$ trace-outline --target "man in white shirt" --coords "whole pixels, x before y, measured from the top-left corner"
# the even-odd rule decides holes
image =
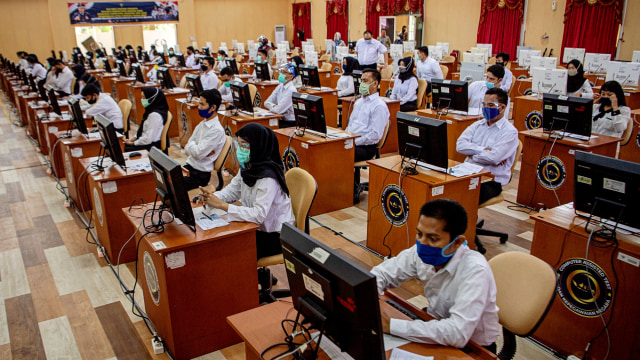
[[[214,71],[214,66],[215,62],[213,58],[209,56],[205,57],[201,66],[203,73],[201,76],[201,82],[204,90],[217,89],[219,84],[219,80],[217,76]]]
[[[198,110],[200,116],[205,119],[197,125],[183,151],[188,156],[185,167],[189,172],[189,176],[184,177],[185,183],[185,187],[187,191],[203,186],[207,186],[211,178],[211,173],[214,169],[214,163],[218,157],[226,141],[224,130],[219,121],[217,113],[221,103],[221,96],[217,89],[204,90],[200,95]]]
[[[218,52],[217,61],[217,65],[218,70],[221,70],[227,67],[226,61],[227,55],[225,51],[221,49]]]
[[[84,111],[85,115],[90,116],[102,115],[113,122],[116,131],[123,133],[123,117],[122,112],[114,99],[108,93],[101,93],[99,88],[93,84],[87,84],[83,89],[81,93],[84,99],[92,106]]]
[[[443,79],[444,77],[442,71],[438,62],[434,59],[429,57],[428,47],[424,46],[418,47],[418,60],[416,64],[417,66],[417,74],[418,78],[425,80],[428,84],[427,89],[427,93],[429,93],[431,88],[431,80],[435,78],[436,79]]]
[[[294,66],[290,64],[287,64],[280,68],[278,80],[280,84],[276,88],[266,101],[264,102],[264,106],[270,111],[284,116],[284,120],[280,120],[279,125],[280,128],[292,127],[295,126],[295,118],[292,99],[292,94],[297,91],[292,81],[296,75],[296,70]]]
[[[486,91],[482,105],[482,111],[484,119],[476,121],[465,130],[458,139],[456,145],[456,151],[467,156],[465,161],[482,166],[494,175],[494,180],[481,183],[479,204],[491,198],[500,194],[503,186],[509,183],[511,176],[511,168],[516,156],[516,151],[519,143],[517,130],[508,120],[506,114],[508,98],[507,92],[497,86]]]
[[[463,206],[451,199],[437,199],[424,204],[421,209],[414,246],[404,250],[395,257],[382,263],[371,270],[377,279],[378,290],[381,295],[385,289],[399,286],[407,280],[416,278],[425,283],[424,292],[429,304],[426,312],[435,319],[428,321],[417,320],[413,321],[390,318],[384,309],[381,311],[383,331],[416,342],[445,345],[462,348],[471,340],[495,353],[497,349],[495,343],[500,330],[496,300],[497,291],[492,271],[486,260],[479,252],[469,249],[464,234],[467,227],[467,214]]]
[[[505,73],[501,83],[501,89],[502,87],[508,94],[513,82],[513,75],[511,71],[507,67],[509,63],[510,57],[508,53],[504,52],[501,52],[496,55],[496,65],[501,65],[504,69]]]
[[[499,65],[492,65],[487,70],[485,76],[485,80],[477,81],[470,84],[468,88],[468,97],[469,101],[468,108],[470,114],[479,114],[483,100],[488,89],[495,88],[501,88],[502,81],[505,73],[503,67]],[[504,115],[508,118],[510,106],[509,104],[509,100],[507,97],[507,107]]]
[[[74,78],[74,74],[61,60],[57,59],[54,66],[54,74],[53,83],[54,89],[59,95],[66,96],[70,95],[72,92],[71,85]]]
[[[199,67],[195,58],[195,51],[193,47],[194,46],[188,46],[187,49],[187,58],[185,59],[185,63],[186,67],[194,68],[198,68]]]
[[[222,100],[231,103],[233,102],[233,97],[230,88],[230,82],[236,80],[233,71],[230,67],[226,67],[221,70],[219,80],[223,82],[223,84],[219,90]]]
[[[363,35],[363,38],[359,39],[356,44],[355,49],[357,53],[361,70],[368,69],[377,69],[378,54],[384,54],[384,66],[386,67],[388,63],[388,52],[386,47],[381,43],[379,41],[372,38],[372,31],[366,30]]]

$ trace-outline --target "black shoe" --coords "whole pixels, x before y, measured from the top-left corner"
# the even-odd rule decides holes
[[[277,284],[278,280],[275,276],[272,275],[271,278],[271,285],[273,286]]]

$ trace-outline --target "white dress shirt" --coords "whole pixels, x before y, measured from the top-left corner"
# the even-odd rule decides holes
[[[220,123],[217,115],[209,119],[201,122],[197,125],[184,149],[185,153],[188,157],[186,163],[190,165],[197,170],[205,172],[210,172],[214,170],[214,163],[218,157],[226,141],[224,130]]]
[[[477,121],[465,129],[458,139],[456,145],[456,151],[467,156],[464,161],[483,166],[485,170],[489,171],[495,176],[495,181],[503,185],[507,185],[511,177],[511,166],[515,160],[518,143],[518,131],[508,120],[505,115],[499,120],[490,126],[487,126],[487,119],[482,119]],[[491,150],[484,150],[489,147]]]
[[[34,77],[39,79],[43,79],[46,77],[47,71],[41,64],[37,63],[35,63],[31,71],[31,73]]]
[[[589,80],[585,78],[584,82],[578,90],[574,92],[567,92],[567,96],[577,96],[577,94],[581,93],[581,97],[586,98],[592,98],[594,94],[590,84]]]
[[[169,65],[173,65],[174,66],[178,64],[178,62],[177,57],[173,56],[170,56],[168,61]],[[186,61],[185,62],[186,64]]]
[[[399,78],[395,78],[394,85],[390,98],[393,99],[400,100],[400,105],[403,105],[408,102],[417,100],[417,93],[418,83],[417,78],[413,76],[406,80],[407,81],[403,81]]]
[[[470,114],[481,114],[482,110],[482,103],[484,100],[485,94],[488,89],[484,80],[472,82],[468,87],[468,95],[469,101],[468,108]],[[509,117],[508,116],[510,109],[510,100],[509,98],[505,112],[505,116]]]
[[[230,89],[230,87],[225,86],[223,82],[222,86],[220,86],[219,91],[221,95],[222,100],[231,103],[233,102],[233,98],[232,93]],[[229,81],[234,81],[236,80],[235,76]]]
[[[218,59],[217,68],[219,70],[221,70],[227,67],[227,65],[225,59],[227,58],[223,58],[223,60],[219,61]]]
[[[501,88],[506,91],[509,92],[513,82],[513,75],[511,71],[508,68],[504,67],[505,74],[501,82]]]
[[[104,116],[108,119],[112,121],[115,128],[118,129],[123,129],[123,116],[121,111],[118,105],[115,101],[110,94],[104,93],[100,93],[97,102],[84,111],[87,116],[95,116],[100,114]]]
[[[371,38],[370,43],[365,42],[364,38],[362,38],[357,41],[355,48],[356,53],[357,52],[359,64],[362,65],[369,65],[377,63],[378,58],[378,54],[383,54],[387,52],[387,48],[381,43],[377,40]]]
[[[279,184],[275,179],[267,177],[258,180],[253,187],[250,187],[243,182],[241,174],[237,174],[227,186],[220,191],[214,193],[219,199],[227,203],[231,203],[240,200],[243,206],[230,204],[228,208],[228,221],[251,222],[259,226],[259,229],[264,232],[280,232],[283,224],[286,223],[293,225],[295,223],[295,219],[292,208],[290,198],[281,188]]]
[[[189,54],[185,60],[185,63],[186,67],[196,68],[200,67],[199,66],[196,61],[194,53],[190,55]]]
[[[341,97],[354,95],[355,91],[355,87],[353,77],[350,75],[341,75],[337,82],[336,88],[338,91],[338,97]]]
[[[355,102],[346,131],[361,136],[355,139],[355,145],[366,145],[377,144],[383,136],[384,130],[390,118],[390,113],[386,104],[380,97],[378,93],[363,97],[362,97]]]
[[[163,127],[163,121],[162,117],[159,113],[153,112],[148,117],[145,121],[143,127],[143,131],[140,137],[135,140],[134,145],[147,145],[161,140],[161,138]]]
[[[19,59],[18,66],[19,66],[21,70],[23,70],[27,71],[28,68],[29,70],[29,65],[27,60],[25,59],[21,59],[20,61]]]
[[[416,61],[417,68],[416,70],[418,78],[423,79],[429,82],[433,79],[443,79],[444,77],[442,71],[438,62],[432,58],[428,57],[423,61]]]
[[[496,299],[497,291],[492,271],[484,257],[479,253],[469,249],[466,245],[460,246],[445,266],[436,272],[434,266],[423,263],[417,253],[416,244],[410,248],[403,250],[397,257],[390,259],[375,267],[370,271],[376,276],[379,294],[390,287],[398,287],[407,280],[417,278],[425,283],[424,292],[429,304],[426,312],[436,320],[426,321],[413,321],[390,319],[390,333],[416,342],[439,344],[461,348],[471,340],[482,346],[487,346],[496,342],[500,329]]]
[[[592,133],[595,134],[606,135],[614,137],[621,137],[626,129],[630,118],[631,118],[631,109],[626,106],[620,106],[618,109],[621,113],[615,116],[610,112],[608,112],[597,120],[592,122]],[[593,104],[593,118],[600,113],[600,104]]]
[[[64,92],[68,94],[72,93],[71,85],[74,79],[74,75],[72,71],[67,67],[65,67],[59,75],[54,76],[53,82],[55,89]]]
[[[280,83],[269,97],[264,103],[264,106],[269,110],[275,113],[283,115],[285,121],[295,121],[292,98],[292,94],[298,92],[292,81],[285,84]]]
[[[203,89],[204,90],[217,89],[219,84],[219,80],[213,69],[209,69],[208,71],[204,73],[200,76]]]

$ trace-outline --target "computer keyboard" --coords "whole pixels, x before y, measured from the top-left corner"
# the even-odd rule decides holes
[[[408,317],[412,320],[420,320],[420,317],[419,317],[412,312],[408,310],[404,307],[395,301],[391,299],[385,299],[384,301],[388,304]]]

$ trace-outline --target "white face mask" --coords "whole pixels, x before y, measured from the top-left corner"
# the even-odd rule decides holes
[[[568,74],[569,76],[573,76],[577,75],[578,71],[577,69],[568,69]]]

